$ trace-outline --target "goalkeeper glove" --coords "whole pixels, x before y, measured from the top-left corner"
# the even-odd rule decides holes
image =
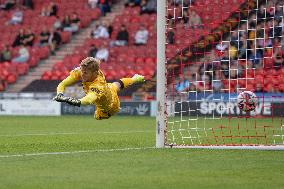
[[[81,103],[82,102],[78,99],[71,97],[66,97],[66,101],[64,101],[71,105],[80,107]]]
[[[66,101],[66,97],[64,97],[63,93],[59,93],[52,99],[58,102],[65,102]]]

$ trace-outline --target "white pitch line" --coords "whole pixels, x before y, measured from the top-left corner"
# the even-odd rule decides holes
[[[8,134],[0,135],[0,137],[13,137],[30,136],[46,136],[63,135],[72,135],[89,134],[123,134],[140,133],[150,133],[155,131],[124,131],[126,132],[118,131],[114,131],[112,132],[77,132],[79,133],[74,132],[52,133],[31,133],[21,134],[17,134],[11,135],[13,134]]]
[[[122,151],[137,150],[141,150],[152,149],[156,147],[143,147],[141,148],[124,148],[110,149],[106,149],[90,150],[74,151],[56,152],[48,152],[38,153],[20,154],[4,155],[0,155],[0,158],[4,158],[21,157],[40,156],[53,155],[63,155],[74,154],[87,153],[104,152],[109,152]]]

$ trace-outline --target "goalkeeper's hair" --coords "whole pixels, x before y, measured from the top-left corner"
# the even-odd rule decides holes
[[[83,59],[80,64],[80,66],[88,70],[93,71],[98,71],[100,66],[99,66],[101,62],[99,59],[91,57],[86,57],[88,58]]]

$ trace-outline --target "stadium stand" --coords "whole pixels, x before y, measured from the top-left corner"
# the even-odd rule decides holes
[[[129,38],[129,44],[125,46],[114,46],[108,48],[110,53],[108,61],[102,64],[102,68],[108,80],[114,80],[122,77],[134,75],[132,74],[137,73],[144,74],[146,78],[150,78],[154,76],[156,65],[156,33],[155,28],[156,14],[146,14],[140,15],[140,8],[136,7],[132,8],[130,7],[124,9],[120,15],[116,16],[112,23],[113,31],[110,39],[96,39],[90,38],[86,39],[83,46],[76,48],[72,55],[67,55],[62,61],[55,64],[54,65],[51,71],[47,71],[42,75],[42,79],[47,80],[55,80],[64,78],[69,72],[73,67],[78,66],[78,62],[84,57],[87,56],[89,52],[92,45],[99,47],[103,45],[109,46],[110,42],[116,39],[116,36],[120,29],[121,25],[125,25],[130,35]],[[146,27],[149,32],[149,38],[147,44],[144,46],[135,46],[134,41],[135,32],[138,30],[141,23],[143,23]],[[122,66],[125,69],[121,69]],[[145,68],[145,63],[147,65]]]
[[[238,27],[230,32],[228,37],[223,36],[220,41],[214,41],[212,46],[217,46],[211,50],[212,51],[202,56],[197,60],[183,62],[185,68],[179,73],[184,78],[176,83],[175,90],[182,91],[192,90],[203,91],[203,80],[205,83],[205,89],[217,91],[223,88],[230,89],[230,92],[237,92],[237,88],[245,88],[248,90],[256,92],[284,92],[284,85],[279,81],[284,78],[283,63],[283,47],[281,43],[283,44],[283,32],[282,28],[283,10],[283,1],[274,1],[266,4],[248,14],[246,19],[239,19]],[[221,80],[222,82],[212,86],[212,80]],[[199,83],[192,85],[190,82],[199,80]],[[229,82],[229,76],[231,80]]]
[[[89,55],[91,48],[96,47],[97,51],[102,46],[108,46],[109,58],[102,64],[102,68],[105,73],[108,81],[114,80],[124,76],[130,76],[136,73],[144,74],[149,81],[142,87],[142,91],[154,92],[155,88],[156,52],[156,13],[147,13],[141,14],[142,6],[138,6],[132,5],[125,8],[114,18],[110,24],[113,29],[110,38],[106,39],[94,38],[90,37],[85,40],[83,45],[75,47],[73,53],[65,56],[62,60],[55,63],[51,70],[46,70],[41,77],[42,80],[60,80],[66,77],[71,69],[77,66],[79,61],[84,57]],[[166,55],[168,59],[172,59],[174,63],[175,74],[180,74],[176,70],[182,67],[185,73],[191,70],[203,70],[194,63],[203,61],[219,61],[221,63],[228,53],[228,48],[222,49],[224,47],[222,41],[227,40],[231,40],[233,44],[226,44],[232,48],[236,48],[239,52],[242,48],[234,46],[234,42],[227,37],[235,34],[228,35],[228,31],[223,30],[227,23],[234,25],[239,25],[239,29],[243,24],[240,19],[246,9],[240,9],[241,6],[252,6],[244,0],[235,0],[228,4],[225,0],[220,1],[216,0],[207,0],[205,1],[191,1],[190,10],[182,6],[176,1],[172,1],[168,8],[168,24],[172,27],[168,27],[168,42],[166,50]],[[265,86],[265,91],[274,91],[273,86],[279,85],[281,92],[284,88],[274,76],[283,74],[282,68],[274,70],[277,59],[283,64],[283,51],[279,48],[275,48],[275,44],[283,42],[283,37],[279,42],[277,38],[272,41],[273,47],[266,50],[260,54],[260,61],[265,63],[267,69],[262,69],[255,67],[256,70],[249,72],[247,77],[252,77],[253,73],[259,80],[260,78],[269,75],[265,73],[272,73],[273,84],[269,83]],[[149,32],[149,38],[146,45],[138,46],[134,44],[135,33],[140,26],[142,22]],[[125,46],[115,46],[109,45],[114,41],[122,25],[125,25],[129,35],[129,43]],[[199,46],[203,39],[210,41],[210,47],[205,47],[213,49],[209,53],[202,57],[200,57],[197,52],[191,51],[193,46]],[[275,31],[275,27],[269,26],[269,24],[276,24],[280,27],[279,23],[274,23],[268,18],[262,21],[268,23],[267,29]],[[70,4],[64,3],[59,6],[59,10],[69,9],[77,3]],[[246,60],[241,60],[235,57],[232,61],[237,61],[241,69],[242,65],[246,64]],[[253,86],[258,84],[251,80],[248,86],[251,91]],[[266,5],[273,7],[282,6],[280,0],[277,5],[269,3]],[[249,21],[256,15],[261,13],[249,13]],[[230,83],[232,91],[236,89],[236,83],[232,82]],[[79,16],[84,15],[84,8],[82,4]],[[92,18],[97,18],[97,13],[92,12]],[[213,78],[208,76],[207,80],[209,84]],[[192,54],[199,58],[192,61]],[[27,68],[19,68],[23,74]],[[225,79],[221,85],[229,85]],[[60,11],[60,16],[65,16],[64,11]],[[261,28],[261,22],[258,22],[257,28]],[[10,82],[16,79],[10,76]],[[253,35],[251,32],[247,37],[247,39]],[[43,6],[37,5],[38,10]],[[268,10],[270,7],[261,7]],[[226,77],[224,74],[217,77]],[[242,81],[237,84],[244,85]],[[213,87],[209,85],[206,87],[210,88]],[[239,30],[235,26],[235,31]],[[274,65],[274,69],[269,69]],[[213,10],[215,14],[211,14]],[[187,52],[186,56],[183,52]],[[206,69],[210,69],[209,65]],[[182,63],[179,62],[182,58]],[[9,81],[5,78],[4,81]],[[35,65],[36,60],[33,61]]]
[[[87,1],[74,1],[71,3],[66,0],[55,0],[53,4],[47,1],[41,0],[33,1],[32,9],[23,6],[24,1],[20,1],[7,10],[2,9],[0,12],[0,28],[1,32],[0,41],[4,45],[0,47],[0,52],[7,44],[11,51],[12,59],[16,56],[19,49],[18,45],[13,43],[16,39],[18,31],[21,30],[25,31],[30,29],[35,36],[35,38],[32,45],[25,47],[28,49],[30,56],[29,60],[25,63],[11,63],[11,61],[1,61],[0,66],[0,73],[1,79],[4,84],[0,87],[0,91],[4,91],[7,86],[16,82],[19,76],[27,74],[30,68],[34,68],[38,65],[39,61],[48,58],[50,54],[50,48],[47,46],[39,46],[39,36],[43,28],[45,27],[49,30],[54,27],[55,22],[58,20],[62,20],[65,15],[73,14],[75,11],[80,17],[80,27],[84,28],[90,24],[92,19],[97,19],[100,15],[100,9],[92,9],[87,6]],[[23,18],[21,22],[17,24],[11,24],[10,20],[15,12],[18,11],[22,12]],[[61,37],[62,43],[69,43],[72,34],[69,32],[60,30],[59,32]],[[42,15],[41,12],[44,7],[52,7],[52,6],[56,7],[56,11],[50,15]],[[28,34],[24,33],[21,39],[27,38]],[[4,6],[4,1],[0,3]]]

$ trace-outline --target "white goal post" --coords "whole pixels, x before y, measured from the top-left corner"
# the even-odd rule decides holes
[[[269,92],[270,83],[272,79],[284,80],[284,64],[282,69],[265,62],[276,52],[274,48],[281,48],[275,44],[273,47],[257,46],[260,41],[267,38],[258,38],[258,30],[264,29],[264,37],[268,32],[261,22],[273,22],[273,33],[277,24],[284,24],[284,16],[276,17],[276,10],[280,8],[284,9],[284,5],[276,3],[272,5],[266,0],[259,0],[248,6],[248,0],[238,0],[240,5],[238,16],[234,18],[234,10],[223,21],[217,20],[214,24],[214,7],[209,18],[203,15],[207,19],[211,19],[209,23],[204,20],[202,26],[196,25],[192,26],[182,25],[184,21],[180,21],[185,16],[189,15],[183,11],[194,12],[197,6],[203,6],[207,9],[206,5],[196,5],[196,1],[190,1],[185,5],[185,1],[157,0],[157,84],[156,93],[157,104],[156,125],[156,148],[168,147],[173,148],[199,148],[222,149],[245,149],[268,150],[284,150],[284,92],[279,84],[275,84],[279,89]],[[257,91],[258,101],[258,107],[250,113],[243,113],[236,107],[236,97],[238,93],[245,90]],[[255,33],[255,37],[243,39],[249,44],[254,44],[245,47],[245,52],[242,56],[238,54],[242,50],[240,46],[241,37],[239,37],[242,32]],[[251,66],[250,52],[256,53],[259,49],[262,53],[262,57],[255,60],[259,61],[258,65]],[[257,18],[258,12],[263,8],[267,11],[273,8],[274,12],[271,17],[265,16],[262,20]],[[174,31],[175,40],[174,44],[168,41],[168,34],[170,30]],[[281,36],[277,36],[274,32],[271,41],[283,40],[283,31]],[[187,81],[184,91],[175,87],[182,82]],[[265,76],[268,70],[276,72],[275,78]],[[233,38],[236,32],[237,38],[237,47],[233,46],[236,42]],[[242,7],[249,7],[243,11],[249,13],[242,15]],[[203,71],[197,77],[196,68]],[[175,47],[173,55],[166,54]],[[272,55],[269,57],[264,53],[272,51]],[[217,91],[212,87],[221,85]],[[255,20],[256,24],[250,25],[251,20]],[[228,67],[224,68],[223,63],[224,59]],[[214,53],[218,54],[218,59],[214,57]],[[224,76],[215,77],[217,73]],[[231,52],[237,50],[237,55]],[[194,41],[189,37],[195,37]],[[227,55],[228,59],[222,58]],[[184,38],[179,37],[184,34]]]
[[[166,61],[165,53],[166,39],[166,0],[160,0],[158,1],[157,2],[157,93],[156,91],[157,97],[156,96],[157,102],[157,106],[156,127],[156,147],[159,148],[164,147],[165,143],[165,131],[166,124],[165,105],[166,101],[165,97],[166,91],[166,65],[165,67]]]

